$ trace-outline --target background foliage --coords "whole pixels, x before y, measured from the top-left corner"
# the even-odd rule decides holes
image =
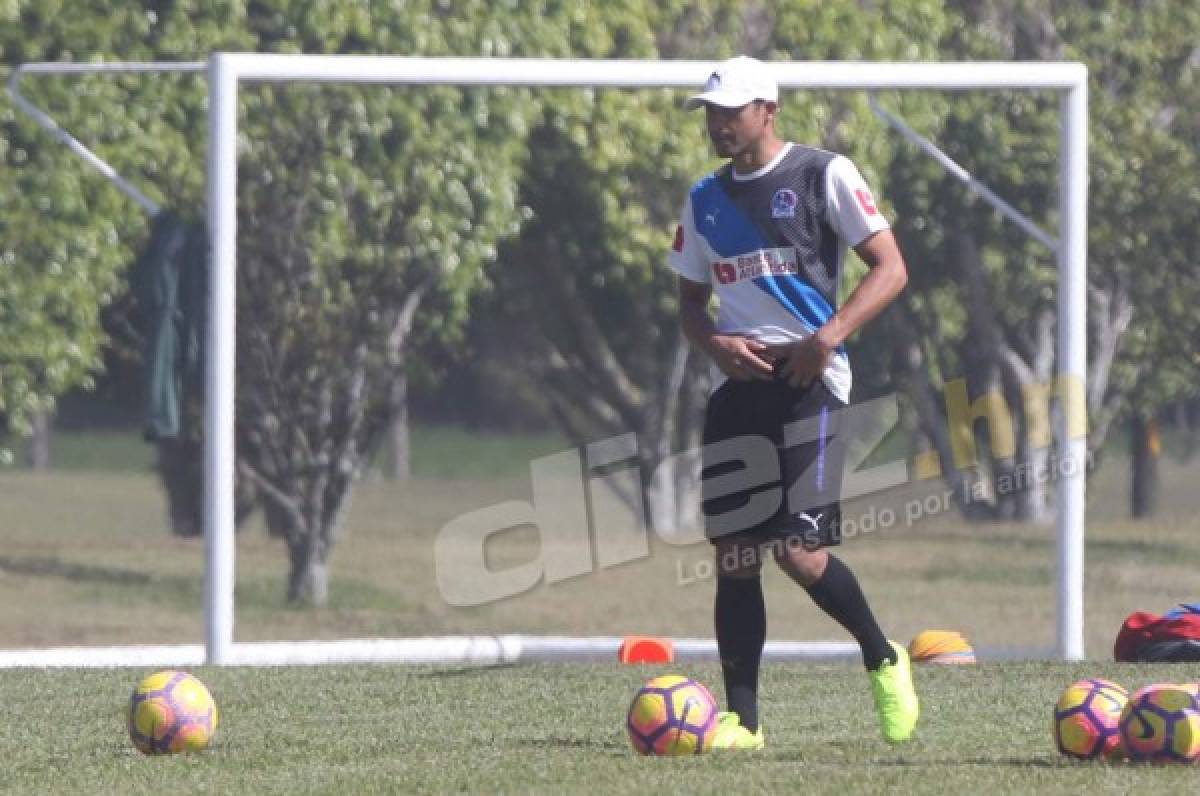
[[[289,596],[317,601],[345,499],[407,403],[410,376],[418,415],[474,425],[555,427],[576,444],[634,430],[656,523],[686,522],[695,479],[658,465],[696,440],[706,369],[675,330],[673,283],[661,260],[688,183],[714,166],[698,116],[681,112],[682,91],[643,91],[255,86],[242,92],[239,199],[239,454],[241,470],[293,557]],[[858,2],[741,3],[724,0],[525,2],[296,3],[285,0],[74,4],[9,0],[0,4],[0,62],[10,66],[34,60],[201,60],[216,49],[322,53],[718,59],[741,51],[767,59],[973,60],[982,59],[1083,59],[1091,68],[1090,390],[1093,448],[1124,418],[1195,418],[1198,320],[1194,255],[1200,222],[1198,51],[1200,8],[1175,1],[1065,3],[1048,0]],[[780,128],[787,137],[849,154],[878,189],[910,261],[913,287],[875,333],[854,342],[859,397],[902,386],[913,445],[936,450],[950,474],[942,391],[951,379],[965,378],[972,396],[996,389],[1017,407],[1023,386],[1053,373],[1053,257],[875,121],[863,93],[791,93],[784,97]],[[0,417],[18,435],[62,396],[136,377],[129,367],[103,371],[126,351],[126,274],[149,229],[143,212],[5,102],[0,112]],[[206,102],[202,76],[25,78],[24,92],[163,205],[203,217]],[[1045,229],[1056,229],[1057,109],[1053,96],[1010,92],[945,95],[929,92],[878,97]],[[1049,508],[1044,493],[993,505],[999,516],[1038,516]]]

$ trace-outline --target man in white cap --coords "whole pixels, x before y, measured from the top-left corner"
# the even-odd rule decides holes
[[[687,109],[704,108],[707,131],[717,154],[730,161],[695,184],[687,196],[668,263],[678,276],[681,327],[692,343],[712,357],[717,385],[708,402],[704,429],[703,494],[706,533],[715,548],[717,577],[715,624],[729,710],[722,714],[714,746],[719,749],[759,749],[765,744],[757,706],[758,674],[767,627],[759,571],[768,555],[829,615],[849,631],[861,647],[884,737],[895,744],[913,736],[919,710],[906,650],[883,634],[852,571],[824,548],[840,543],[840,493],[845,440],[839,437],[840,421],[849,396],[852,377],[843,342],[886,307],[907,284],[906,266],[892,234],[859,170],[845,156],[781,140],[775,130],[779,89],[764,64],[744,56],[724,62],[709,77],[702,92],[687,100]],[[871,270],[839,307],[838,290],[846,248],[851,246]],[[715,291],[719,305],[714,319],[708,308]]]

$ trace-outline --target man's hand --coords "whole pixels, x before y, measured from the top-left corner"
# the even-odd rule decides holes
[[[786,346],[785,362],[782,369],[782,375],[790,386],[795,387],[807,386],[822,376],[838,346],[828,340],[824,328],[804,339]]]
[[[821,376],[837,348],[851,335],[882,311],[901,291],[907,283],[907,269],[891,230],[882,230],[870,236],[854,248],[869,269],[868,273],[853,290],[847,300],[828,322],[809,337],[788,347],[786,352],[777,350],[779,357],[787,359],[781,374],[792,387],[806,386]]]
[[[717,365],[729,378],[740,381],[759,380],[771,380],[773,376],[772,362],[759,355],[768,349],[766,345],[753,339],[735,335],[713,334],[709,339],[708,352]]]

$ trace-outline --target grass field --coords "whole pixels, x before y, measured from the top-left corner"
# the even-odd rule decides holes
[[[698,577],[711,560],[707,544],[654,544],[647,558],[552,584],[544,583],[516,597],[478,608],[453,608],[441,598],[434,576],[433,539],[444,523],[460,513],[510,499],[529,500],[529,479],[510,468],[506,476],[421,477],[402,487],[374,480],[358,487],[332,561],[330,604],[320,610],[294,610],[283,603],[287,561],[281,542],[268,538],[257,517],[238,535],[236,638],[250,640],[509,632],[595,634],[655,633],[679,636],[710,636],[711,578]],[[8,647],[78,644],[193,642],[203,639],[201,605],[203,543],[173,537],[164,529],[164,502],[150,474],[114,471],[0,472],[0,514],[4,519],[4,543],[0,550],[0,637]],[[838,552],[857,570],[887,630],[902,641],[931,626],[957,629],[982,646],[1044,647],[1054,642],[1054,530],[1050,527],[1027,525],[967,525],[952,510],[849,540]],[[1088,653],[1106,659],[1120,621],[1133,609],[1161,611],[1178,602],[1198,599],[1196,573],[1200,565],[1200,494],[1190,469],[1166,469],[1163,512],[1152,522],[1127,521],[1122,467],[1116,463],[1095,477],[1090,488],[1086,591]],[[772,638],[785,639],[843,638],[841,630],[817,611],[777,571],[765,575]],[[510,563],[538,555],[537,534],[526,529],[502,534],[489,547],[489,555]],[[876,497],[872,506],[891,506],[900,518],[917,490],[896,490]]]
[[[925,710],[917,739],[896,749],[879,740],[862,671],[851,665],[775,665],[765,671],[763,717],[769,746],[759,754],[671,759],[639,758],[630,748],[621,723],[628,701],[643,679],[663,669],[609,665],[535,665],[488,669],[361,667],[198,670],[224,711],[213,748],[202,754],[172,758],[144,758],[125,739],[123,723],[124,702],[140,673],[117,670],[0,672],[0,699],[7,717],[0,725],[1,790],[14,793],[160,793],[351,794],[453,792],[490,793],[1029,793],[1195,792],[1195,768],[1071,762],[1055,753],[1048,714],[1059,691],[1079,674],[1105,675],[1130,686],[1184,673],[1177,669],[1111,665],[1013,664],[923,668],[916,672]],[[715,664],[690,665],[690,674],[710,683],[720,682]]]
[[[854,665],[771,665],[764,674],[764,713],[771,746],[755,759],[644,760],[634,757],[623,735],[621,716],[637,685],[658,670],[599,665],[520,666],[486,670],[366,667],[199,670],[224,712],[215,750],[187,759],[142,759],[124,739],[122,712],[140,671],[0,671],[2,789],[12,792],[528,792],[732,792],[744,780],[761,790],[944,792],[969,789],[982,792],[1194,790],[1195,771],[1123,765],[1074,765],[1058,759],[1051,744],[1047,714],[1058,692],[1080,674],[1109,676],[1132,688],[1151,681],[1200,679],[1200,667],[1127,667],[1106,663],[1119,622],[1133,609],[1161,612],[1175,603],[1200,598],[1200,497],[1194,468],[1164,467],[1164,509],[1153,522],[1131,522],[1126,517],[1125,467],[1115,459],[1089,483],[1086,598],[1088,654],[1096,661],[1084,664],[986,663],[972,668],[919,670],[926,715],[917,742],[895,750],[878,741],[863,675]],[[463,633],[665,634],[678,637],[711,635],[712,578],[698,577],[709,557],[707,545],[654,543],[647,558],[536,588],[495,604],[462,610],[445,604],[434,581],[433,538],[457,514],[505,500],[530,498],[526,460],[556,449],[550,438],[527,439],[519,450],[488,442],[466,457],[463,439],[428,440],[427,457],[414,462],[419,477],[403,487],[371,479],[357,490],[332,562],[330,605],[303,611],[284,605],[285,554],[255,518],[237,538],[237,640],[336,638]],[[0,646],[17,647],[86,644],[197,642],[203,638],[201,605],[203,544],[166,533],[162,499],[151,475],[94,439],[80,448],[106,469],[69,468],[45,474],[0,472],[4,542],[0,554]],[[1054,529],[1029,525],[965,525],[949,510],[850,539],[839,552],[858,573],[888,634],[902,641],[931,626],[961,630],[979,646],[1029,648],[1053,644]],[[772,639],[843,639],[845,635],[776,572],[765,576]],[[502,534],[488,550],[494,566],[537,556],[537,535],[527,529]],[[847,511],[891,507],[900,518],[912,500],[937,494],[938,484],[881,494]],[[716,665],[700,663],[685,670],[720,691]]]
[[[497,473],[509,474],[524,473],[526,464],[531,458],[562,449],[565,445],[560,436],[551,432],[519,435],[477,431],[447,426],[414,426],[410,432],[414,476],[428,478],[492,477]],[[53,434],[51,442],[51,459],[55,471],[147,472],[154,464],[154,448],[145,443],[137,431],[73,431]],[[26,447],[20,439],[0,440],[0,447],[11,449],[17,467],[23,467],[28,460]]]

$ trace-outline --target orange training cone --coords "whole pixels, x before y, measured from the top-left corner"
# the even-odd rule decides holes
[[[618,658],[621,663],[629,664],[642,663],[671,663],[674,659],[673,645],[670,639],[645,636],[626,636],[618,649]]]

